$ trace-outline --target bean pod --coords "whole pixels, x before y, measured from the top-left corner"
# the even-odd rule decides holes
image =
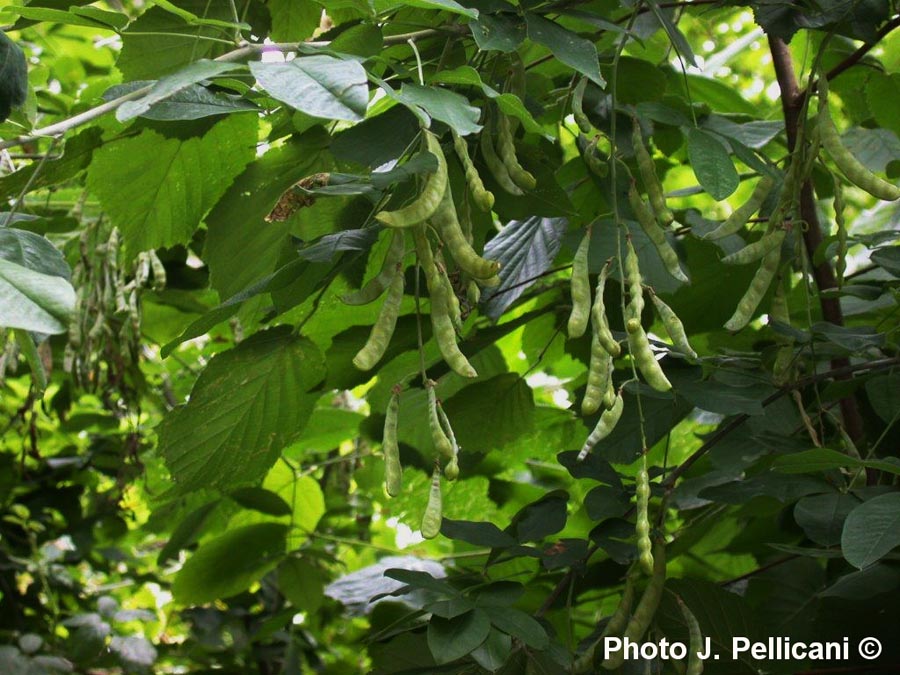
[[[533,175],[522,167],[517,157],[509,117],[499,112],[498,116],[497,139],[497,151],[512,181],[520,188],[524,190],[533,190],[536,186],[536,180]]]
[[[431,219],[431,223],[437,228],[445,245],[461,270],[470,276],[479,279],[489,279],[495,276],[500,268],[500,263],[493,261],[487,260],[477,254],[467,240],[458,219],[452,196],[451,188],[448,184],[441,205]]]
[[[453,455],[444,467],[444,475],[449,481],[455,481],[459,474],[458,458],[459,454],[459,446],[449,420],[439,400],[437,406],[438,415],[443,429],[451,443]]]
[[[729,217],[716,228],[704,236],[705,239],[714,240],[736,233],[746,225],[752,215],[759,210],[775,185],[775,179],[768,175],[764,175],[759,182],[751,195],[746,202],[733,211]]]
[[[430,539],[434,538],[439,534],[442,521],[442,507],[441,474],[439,466],[436,463],[433,473],[430,487],[428,500],[421,524],[421,534],[426,539]]]
[[[483,158],[494,179],[501,188],[508,193],[516,196],[520,196],[525,194],[523,190],[514,182],[506,166],[502,160],[498,155],[493,143],[494,130],[492,125],[489,121],[485,125],[480,135],[480,146]]]
[[[399,456],[398,429],[400,397],[399,389],[395,388],[389,401],[386,414],[383,434],[382,447],[384,455],[385,469],[385,486],[388,495],[395,498],[402,490],[402,469]]]
[[[441,423],[438,408],[438,404],[435,391],[435,382],[429,381],[425,384],[427,393],[429,418],[429,425],[432,438],[432,443],[437,454],[449,460],[455,458],[455,454],[453,445],[447,436]]]
[[[648,336],[642,327],[638,326],[637,330],[628,334],[628,340],[630,352],[638,369],[652,388],[661,392],[669,391],[672,386],[655,357],[650,345]]]
[[[475,203],[482,211],[490,211],[494,203],[495,199],[493,193],[486,189],[480,176],[469,154],[466,141],[454,130],[452,133],[455,151],[463,167],[468,188],[472,194]]]
[[[668,273],[675,278],[687,284],[688,279],[681,268],[677,253],[668,242],[664,231],[657,222],[655,217],[637,191],[636,186],[632,182],[628,194],[629,202],[639,223],[657,251]]]
[[[691,359],[697,359],[697,354],[691,346],[688,339],[683,325],[680,319],[674,311],[661,299],[656,294],[651,292],[651,297],[667,332],[677,349]]]
[[[594,428],[586,440],[577,457],[577,461],[582,461],[596,445],[596,444],[610,435],[621,417],[624,405],[621,393],[618,393],[612,406],[601,415]]]
[[[567,329],[569,338],[577,338],[584,334],[587,326],[591,311],[590,286],[588,268],[588,258],[591,235],[591,230],[589,226],[581,241],[573,259],[570,285],[572,306]]]
[[[430,131],[424,130],[426,146],[429,152],[436,156],[438,163],[436,171],[427,177],[422,190],[415,200],[406,206],[393,211],[382,211],[375,215],[376,220],[389,227],[398,228],[405,228],[414,226],[428,219],[437,209],[440,204],[448,183],[447,165],[437,136]]]
[[[734,332],[741,330],[748,324],[776,275],[780,264],[781,256],[780,248],[774,248],[764,257],[749,287],[739,302],[734,314],[725,324],[725,328]]]
[[[650,536],[649,504],[650,494],[650,482],[645,451],[642,455],[641,466],[636,476],[636,528],[639,565],[646,574],[653,575],[653,566],[652,544]]]
[[[632,142],[639,171],[650,201],[655,216],[663,226],[670,226],[674,221],[674,215],[666,204],[663,187],[660,181],[652,158],[643,142],[640,124],[637,118],[633,118],[633,125]]]
[[[603,347],[595,331],[592,338],[591,352],[586,389],[581,408],[582,415],[590,415],[597,411],[603,402],[612,376],[613,366],[612,358]]]
[[[689,634],[689,652],[685,675],[702,675],[704,667],[703,662],[699,655],[702,649],[703,643],[703,638],[699,623],[696,617],[683,601],[680,597],[676,596],[677,601],[683,617],[687,626]]]
[[[404,274],[401,266],[397,264],[388,294],[382,306],[378,317],[372,328],[367,342],[353,359],[354,366],[362,370],[370,370],[383,357],[395,329],[404,293]]]
[[[779,248],[784,241],[786,234],[784,229],[779,228],[771,232],[766,233],[762,238],[745,246],[734,253],[722,258],[721,262],[727,264],[738,265],[747,264],[764,258],[768,253],[774,249]]]
[[[627,250],[624,267],[625,278],[628,291],[628,303],[625,309],[626,330],[631,334],[640,328],[640,321],[644,306],[642,280],[637,255],[629,236],[626,240],[626,246]]]
[[[588,135],[592,131],[592,126],[587,116],[583,110],[583,99],[588,79],[583,77],[579,81],[574,88],[572,98],[572,110],[574,119],[581,132]]]
[[[611,259],[601,270],[595,290],[595,294],[591,312],[591,318],[594,334],[606,352],[613,357],[619,356],[622,348],[612,334],[606,313],[604,296],[606,283],[611,262]]]
[[[401,262],[405,252],[405,235],[403,231],[394,229],[390,231],[391,240],[381,268],[378,274],[371,279],[358,290],[343,295],[341,299],[344,303],[352,305],[364,305],[372,302],[383,294],[394,278],[397,266]]]

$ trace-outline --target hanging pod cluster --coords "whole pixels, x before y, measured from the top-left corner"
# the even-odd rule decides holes
[[[382,210],[376,214],[375,219],[391,231],[391,240],[380,271],[359,290],[347,294],[342,298],[347,304],[358,305],[370,303],[387,293],[379,314],[366,343],[352,360],[362,370],[370,370],[383,358],[395,329],[405,291],[404,258],[407,251],[406,231],[411,230],[418,263],[424,274],[430,299],[430,314],[434,337],[444,359],[453,370],[464,377],[475,377],[477,373],[457,346],[457,332],[462,326],[462,307],[450,279],[447,261],[443,256],[443,250],[448,252],[468,288],[468,302],[477,302],[481,286],[498,285],[499,262],[484,259],[473,249],[470,226],[461,224],[448,180],[447,163],[437,136],[425,129],[424,134],[426,150],[437,158],[437,169],[425,178],[421,191],[410,203],[396,210]],[[470,158],[464,141],[455,135],[454,145],[464,168],[468,187],[477,206],[490,210],[494,196],[486,190]],[[433,236],[439,245],[435,252],[431,242]]]

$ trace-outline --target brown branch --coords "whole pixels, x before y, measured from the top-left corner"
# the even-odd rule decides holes
[[[827,80],[831,81],[857,63],[883,39],[891,32],[900,26],[900,16],[894,18],[883,26],[876,32],[875,39],[871,42],[865,43],[849,56],[835,66],[826,73]]]
[[[829,261],[825,260],[817,264],[813,257],[823,240],[812,184],[810,180],[805,180],[800,191],[800,217],[808,225],[802,234],[819,294],[819,302],[824,320],[838,326],[843,326],[843,317],[839,299],[831,297],[823,297],[822,292],[837,286]],[[779,37],[769,36],[769,44],[776,76],[779,83],[789,152],[794,152],[797,143],[802,114],[805,108],[806,95],[799,88],[789,47]],[[856,442],[862,441],[864,433],[862,419],[855,398],[851,395],[840,401],[844,426],[849,436]],[[832,360],[832,369],[839,369],[849,364],[848,358],[840,357]]]

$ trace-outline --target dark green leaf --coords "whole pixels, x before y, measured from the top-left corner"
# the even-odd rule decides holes
[[[688,153],[691,165],[697,180],[707,193],[717,200],[723,200],[732,194],[737,188],[739,184],[739,177],[732,161],[722,143],[715,137],[697,128],[691,128],[688,133]]]
[[[194,510],[178,522],[167,542],[157,557],[157,564],[161,566],[170,560],[176,558],[181,550],[196,542],[202,532],[208,518],[215,509],[222,502],[218,500],[213,500]]]
[[[472,658],[482,667],[491,672],[495,672],[501,668],[507,661],[510,655],[512,643],[510,637],[504,633],[494,629],[493,628],[483,643],[476,649],[471,652]]]
[[[596,48],[594,44],[558,24],[539,15],[526,12],[527,34],[531,40],[546,47],[562,62],[590,79],[602,88],[606,83],[600,72],[599,61]]]
[[[462,136],[477,133],[482,127],[477,123],[481,114],[480,109],[472,106],[468,99],[461,94],[443,88],[417,85],[412,83],[405,83],[400,93],[394,93],[395,98],[408,107],[421,109],[430,117],[445,123]]]
[[[28,92],[27,69],[26,61],[22,50],[4,33],[0,31],[0,122],[5,121],[9,116],[13,108],[20,106],[24,103]]]
[[[865,568],[879,560],[900,544],[900,493],[893,492],[874,497],[857,506],[846,518],[841,539],[842,550],[846,560],[859,569]]]
[[[276,566],[284,554],[288,526],[275,523],[258,523],[232,530],[202,545],[179,571],[172,586],[172,591],[176,601],[184,605],[200,604],[232,596],[245,590],[268,571]]]
[[[546,631],[537,620],[519,609],[509,607],[503,608],[488,607],[484,609],[492,624],[497,628],[517,639],[533,649],[542,650],[546,649],[549,643],[549,638]]]
[[[469,24],[474,39],[479,49],[487,51],[492,50],[507,52],[515,51],[525,38],[525,29],[521,22],[506,14],[489,14],[483,11],[477,19]]]
[[[485,452],[505,446],[533,428],[535,409],[532,390],[522,378],[512,373],[505,373],[484,381],[477,382],[462,389],[443,403],[446,413],[452,421],[460,447],[466,452]]]
[[[449,620],[438,617],[433,617],[428,626],[427,635],[428,646],[435,661],[439,664],[450,663],[470,653],[481,645],[487,637],[491,628],[491,623],[484,611],[480,609],[475,610]]]
[[[825,546],[833,546],[840,543],[844,522],[848,514],[860,504],[860,500],[850,494],[834,493],[802,497],[794,507],[794,517],[798,525],[802,527],[807,537],[816,543]]]
[[[276,516],[288,515],[292,513],[291,506],[277,494],[266,489],[255,487],[246,487],[233,490],[228,493],[229,497],[245,508]]]
[[[519,542],[538,541],[565,528],[567,512],[566,511],[568,496],[564,491],[556,490],[522,508],[513,518],[511,524],[507,530],[513,532]]]
[[[7,328],[17,328],[50,335],[67,332],[69,321],[75,309],[75,292],[68,280],[62,277],[43,274],[0,257],[0,324]]]
[[[441,526],[441,533],[448,538],[463,541],[473,545],[494,548],[500,548],[514,546],[517,542],[511,535],[502,531],[494,524],[489,522],[478,522],[460,521],[443,518]]]

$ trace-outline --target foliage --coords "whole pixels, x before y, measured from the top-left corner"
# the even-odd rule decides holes
[[[282,0],[115,2],[0,2],[0,195],[0,673],[597,672],[606,632],[685,641],[707,636],[723,658],[705,663],[707,673],[794,673],[863,666],[852,648],[849,663],[731,656],[733,636],[801,640],[882,639],[881,668],[898,663],[900,507],[898,304],[900,240],[897,14],[889,2],[815,3],[504,2],[481,0]],[[620,672],[684,672],[682,663],[647,657]],[[402,484],[395,498],[384,492],[383,440]]]

